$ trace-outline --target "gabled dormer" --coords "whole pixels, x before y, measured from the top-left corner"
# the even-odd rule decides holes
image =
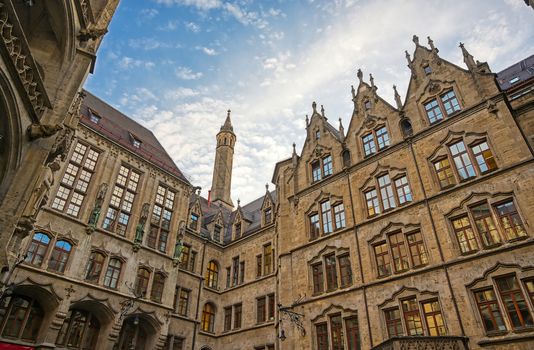
[[[266,194],[265,194],[261,208],[261,227],[273,224],[275,219],[274,216],[275,204],[268,187],[268,184],[266,184]]]
[[[224,229],[225,227],[223,215],[221,210],[219,209],[215,215],[207,226],[208,230],[210,231],[212,235],[212,239],[216,242],[222,243],[224,238]]]
[[[188,225],[189,229],[197,233],[199,233],[201,229],[202,224],[202,211],[201,207],[200,198],[198,195],[194,195],[194,200],[190,203],[189,212]]]
[[[238,206],[236,211],[234,217],[232,224],[232,240],[240,239],[243,235],[245,227],[244,223],[242,210],[240,206],[240,202],[238,199]]]

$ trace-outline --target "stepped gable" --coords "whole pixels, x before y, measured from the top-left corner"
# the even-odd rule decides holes
[[[117,143],[134,153],[184,181],[189,184],[189,182],[168,154],[152,132],[121,112],[111,106],[88,91],[84,90],[85,96],[81,111],[80,122],[87,127]],[[100,119],[97,123],[92,122],[90,118],[91,114],[97,115]],[[142,142],[139,148],[133,145],[133,138]]]

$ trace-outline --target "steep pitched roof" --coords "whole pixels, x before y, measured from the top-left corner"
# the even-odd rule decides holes
[[[534,80],[534,54],[528,57],[497,73],[497,81],[501,89],[505,91],[511,89],[515,89],[516,87],[525,85],[529,81]]]
[[[84,125],[117,143],[146,160],[174,175],[183,181],[189,184],[189,182],[168,154],[152,132],[124,114],[111,106],[88,91],[84,90],[85,96],[81,111],[80,122]],[[97,123],[92,122],[90,118],[91,112],[101,118]],[[142,142],[139,148],[133,145],[132,138]]]

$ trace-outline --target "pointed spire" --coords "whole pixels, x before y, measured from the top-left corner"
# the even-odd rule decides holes
[[[359,70],[358,68],[357,72],[357,76],[361,84],[363,81],[363,74],[360,68]]]
[[[419,39],[419,37],[418,36],[414,34],[412,39],[416,46],[420,46]]]
[[[324,107],[325,106],[321,105],[321,114],[324,118],[325,116],[325,112]]]
[[[437,52],[439,51],[435,48],[433,40],[429,37],[431,36],[427,36],[428,43],[430,47],[433,52]]]
[[[356,96],[355,89],[353,85],[351,85],[351,90],[352,98],[354,99]]]
[[[342,141],[345,137],[344,134],[344,128],[342,124],[342,120],[343,119],[339,118],[339,131]]]
[[[466,64],[469,69],[470,70],[474,70],[477,66],[474,60],[474,58],[467,50],[462,42],[460,42],[459,45],[460,49],[461,48],[465,64]]]
[[[265,184],[266,192],[269,192],[269,184],[267,183]]]
[[[239,209],[240,207],[240,201],[239,197],[237,201],[238,207]]]
[[[314,100],[312,104],[313,114],[317,113],[317,109],[316,111],[317,105],[315,101]]]
[[[396,101],[397,109],[401,110],[403,106],[402,105],[401,98],[397,90],[396,85],[393,85],[395,101]]]
[[[373,88],[375,88],[374,79],[372,74],[369,74],[371,86]]]
[[[229,109],[228,108],[227,115],[225,122],[221,128],[220,130],[223,131],[228,131],[233,132],[233,127],[231,121],[230,114],[231,116],[231,110]]]
[[[297,164],[297,160],[296,145],[297,144],[293,143],[292,162],[293,169],[294,168],[296,168]]]
[[[310,126],[309,125],[309,119],[308,114],[306,114],[305,119],[306,123],[306,127]]]
[[[293,153],[291,154],[296,155],[296,145],[295,141],[292,145],[293,149]]]

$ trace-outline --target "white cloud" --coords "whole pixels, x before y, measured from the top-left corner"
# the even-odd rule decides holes
[[[186,22],[185,24],[185,28],[190,31],[196,33],[200,32],[201,29],[199,25],[193,22]]]
[[[140,12],[141,17],[144,19],[151,19],[155,17],[159,14],[159,11],[157,9],[151,8],[145,8],[147,9],[142,9]]]
[[[174,5],[189,6],[193,6],[199,9],[204,10],[208,10],[220,7],[222,2],[218,0],[153,0],[157,3],[162,4],[169,6]]]
[[[186,67],[177,67],[175,71],[175,75],[179,78],[185,80],[195,80],[200,78],[204,75],[203,74],[202,72],[195,72],[191,70],[193,69]]]
[[[201,51],[205,53],[207,55],[211,56],[215,56],[219,54],[215,49],[206,47],[198,46],[197,45],[196,49]]]
[[[133,57],[123,56],[117,63],[118,67],[123,70],[127,70],[138,67],[142,67],[147,68],[149,69],[154,67],[155,63],[151,61],[147,61],[131,58]]]

